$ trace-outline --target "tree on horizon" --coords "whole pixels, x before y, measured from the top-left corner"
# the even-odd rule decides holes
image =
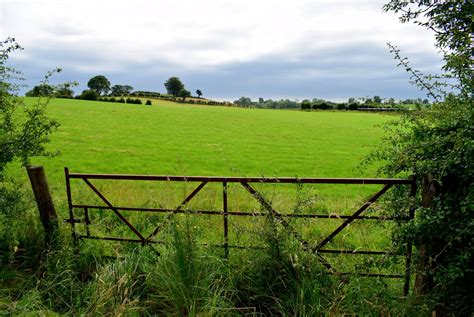
[[[179,93],[181,90],[185,88],[184,85],[178,77],[170,77],[164,84],[168,94],[171,94],[176,97]]]

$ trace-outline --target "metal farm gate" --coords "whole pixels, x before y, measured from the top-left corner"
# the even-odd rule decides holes
[[[329,273],[340,275],[354,274],[350,272],[339,272],[324,258],[323,254],[383,255],[388,256],[405,256],[405,272],[401,274],[389,274],[357,273],[358,276],[391,278],[404,279],[403,293],[408,295],[410,280],[410,272],[412,252],[412,246],[409,242],[405,253],[394,253],[386,251],[364,250],[330,249],[326,248],[331,241],[355,220],[401,221],[409,221],[413,219],[415,211],[413,202],[406,217],[394,217],[366,216],[362,214],[393,186],[410,186],[410,196],[406,199],[413,199],[416,193],[416,184],[414,179],[362,178],[301,178],[279,177],[272,178],[256,177],[171,176],[152,175],[98,174],[71,173],[65,168],[66,187],[69,211],[69,218],[65,220],[70,224],[74,240],[93,239],[137,243],[144,245],[158,243],[153,239],[164,227],[168,220],[176,214],[185,213],[195,215],[210,215],[222,218],[224,243],[216,246],[224,248],[225,257],[228,257],[230,248],[244,248],[248,246],[229,245],[229,217],[258,217],[272,215],[277,222],[292,236],[301,244],[302,249],[315,255]],[[293,184],[345,184],[368,185],[384,185],[378,191],[350,215],[306,214],[285,214],[278,212],[264,196],[251,185],[256,183]],[[123,180],[197,183],[195,189],[190,192],[182,202],[173,209],[159,208],[142,208],[119,206],[113,205],[94,185],[90,180]],[[89,228],[91,221],[89,215],[90,209],[105,210],[111,210],[134,234],[137,238],[132,239],[121,237],[91,235]],[[316,244],[312,244],[303,238],[288,222],[287,218],[321,218],[343,220],[341,224],[329,234]],[[195,210],[185,209],[186,205],[209,183],[222,183],[222,210]],[[252,212],[232,211],[228,209],[228,185],[232,183],[240,184],[261,206],[264,211]],[[149,213],[167,213],[165,218],[148,236],[142,233],[124,217],[121,211],[131,211]],[[80,179],[97,195],[104,205],[97,205],[75,204],[72,199],[71,188],[71,179]],[[86,234],[79,234],[76,229],[75,224],[84,224],[86,230]],[[82,210],[83,217],[79,218],[77,214],[77,210]]]

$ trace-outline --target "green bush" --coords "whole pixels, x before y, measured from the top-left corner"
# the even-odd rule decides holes
[[[19,87],[16,83],[22,79],[17,71],[7,65],[9,54],[21,48],[13,39],[8,38],[7,40],[0,42],[0,262],[4,262],[18,256],[21,249],[24,256],[28,252],[38,255],[42,252],[39,248],[32,249],[27,246],[39,244],[41,240],[37,225],[37,216],[32,218],[30,212],[35,209],[31,202],[31,195],[26,194],[15,181],[7,177],[6,172],[7,168],[16,162],[25,167],[30,166],[30,158],[34,156],[50,155],[45,146],[51,134],[59,125],[56,121],[49,119],[46,115],[46,107],[52,96],[40,99],[33,105],[26,104],[22,98],[18,96]],[[58,88],[47,84],[49,78],[55,72],[50,72],[45,77],[42,87],[50,87],[54,91]]]
[[[97,101],[99,97],[99,94],[94,90],[84,90],[82,93],[80,98],[84,100],[88,100]]]
[[[16,258],[23,258],[24,262],[35,263],[39,257],[42,244],[42,239],[38,239],[42,234],[42,228],[38,220],[38,215],[34,203],[30,198],[29,188],[12,181],[2,181],[0,184],[0,266],[5,265]]]
[[[181,89],[180,89],[177,95],[178,96],[183,98],[184,99],[188,97],[191,97],[191,93],[187,90],[183,88]]]
[[[311,105],[310,101],[306,100],[305,100],[301,102],[301,110],[309,110],[311,109]]]
[[[152,101],[151,100],[147,100],[146,103],[146,105],[152,105]]]
[[[348,105],[348,109],[351,110],[357,110],[359,107],[360,106],[356,103],[351,103]]]
[[[374,154],[379,163],[384,162],[382,173],[391,177],[414,175],[423,194],[419,198],[405,203],[414,204],[417,208],[416,220],[394,228],[396,240],[402,244],[412,240],[418,253],[415,259],[419,280],[423,286],[419,292],[437,303],[433,315],[470,316],[474,314],[474,219],[474,111],[473,102],[474,80],[472,69],[472,1],[458,1],[420,2],[415,6],[403,1],[391,1],[384,6],[384,10],[402,14],[399,19],[404,22],[412,22],[435,32],[435,45],[443,56],[445,74],[434,76],[423,74],[411,66],[408,59],[401,56],[398,48],[389,44],[390,49],[401,67],[410,74],[410,79],[434,101],[432,106],[403,112],[401,117],[386,127],[389,132],[383,143],[384,147]],[[394,212],[399,212],[407,193],[395,192],[391,200]],[[452,82],[457,87],[452,90]]]
[[[326,102],[321,102],[323,103],[317,103],[313,104],[312,108],[314,109],[325,110],[333,109],[333,106]]]
[[[55,93],[55,88],[48,84],[44,83],[33,87],[33,89],[27,92],[26,91],[25,96],[30,97],[44,97],[53,96]]]
[[[65,98],[69,99],[73,98],[74,93],[73,91],[70,87],[70,85],[65,85],[61,87],[60,87],[56,90],[55,95],[58,98]]]

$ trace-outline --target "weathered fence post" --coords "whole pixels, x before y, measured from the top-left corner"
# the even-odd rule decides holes
[[[39,211],[41,220],[45,233],[45,241],[47,245],[50,245],[58,228],[58,219],[51,196],[48,185],[43,166],[29,166],[27,170]]]
[[[431,251],[428,245],[423,244],[417,245],[418,251],[418,258],[419,256],[417,271],[414,288],[415,294],[420,295],[426,295],[431,289],[433,285],[433,281],[431,276],[429,274],[431,264],[430,261]],[[422,178],[421,199],[422,199],[421,203],[424,208],[434,208],[434,201],[436,197],[439,193],[439,186],[437,182],[433,179],[431,175],[427,175]]]

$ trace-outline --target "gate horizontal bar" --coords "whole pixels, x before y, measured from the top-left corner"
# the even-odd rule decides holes
[[[113,207],[117,210],[126,211],[130,211],[166,213],[190,214],[190,213],[222,216],[225,213],[221,211],[203,210],[184,210],[176,211],[172,209],[158,208],[123,207]],[[311,218],[334,219],[343,219],[354,218],[350,215],[343,215],[331,214],[327,215],[319,214],[280,214],[284,217],[295,218]],[[409,217],[395,217],[373,216],[358,216],[354,219],[364,219],[385,221],[402,220],[411,220]],[[267,216],[269,213],[255,212],[228,211],[226,214],[236,216]],[[72,205],[73,208],[83,208],[94,209],[111,210],[111,208],[106,206],[82,205]]]
[[[358,250],[319,250],[318,253],[342,254],[359,255],[382,255],[401,256],[405,255],[402,253],[396,253],[384,251]],[[141,239],[131,239],[116,237],[102,237],[96,236],[78,235],[78,238],[83,239],[106,240],[111,241],[115,241],[137,243],[142,243]],[[241,245],[228,245],[227,247],[237,249],[251,249],[262,250],[267,248],[265,247],[257,246]],[[200,245],[222,248],[226,247],[224,244],[210,244],[204,243]],[[148,240],[147,243],[159,244],[163,244],[165,242],[150,240]]]
[[[143,241],[139,239],[132,239],[117,237],[104,237],[88,235],[77,235],[78,238],[81,239],[103,240],[112,241],[122,242],[139,243],[143,243]],[[163,244],[166,242],[160,241],[150,240],[146,240],[146,243],[155,244]]]
[[[317,251],[320,253],[337,254],[361,255],[381,255],[400,256],[404,256],[406,255],[402,253],[398,253],[383,251],[360,250],[331,250],[327,249],[329,250],[321,250]],[[254,246],[231,245],[227,246],[230,248],[243,249],[252,249],[261,250],[266,249],[266,247]],[[224,247],[224,245],[218,244],[212,244],[208,246],[217,247]],[[202,244],[205,245],[209,245],[207,244]]]
[[[383,251],[362,250],[340,250],[325,249],[317,251],[320,253],[340,254],[361,255],[377,255],[404,256],[404,254],[402,253],[398,253]]]
[[[97,179],[120,180],[133,180],[156,181],[196,182],[220,182],[235,183],[246,182],[250,183],[254,182],[267,183],[312,184],[412,184],[413,180],[409,179],[377,178],[308,178],[286,177],[233,177],[211,176],[185,176],[163,175],[146,175],[124,174],[96,174],[74,173],[70,173],[68,178],[85,179]]]
[[[87,239],[100,240],[117,241],[124,242],[139,243],[143,243],[143,241],[139,239],[131,239],[115,237],[106,237],[92,236],[82,235],[78,235],[76,236],[80,239]],[[154,241],[145,241],[148,243],[157,243]]]
[[[385,274],[371,273],[367,273],[349,272],[339,272],[335,275],[343,276],[348,275],[354,275],[364,277],[372,277],[391,278],[404,278],[404,275],[390,274]],[[329,274],[333,275],[333,273],[328,272],[325,274]]]

